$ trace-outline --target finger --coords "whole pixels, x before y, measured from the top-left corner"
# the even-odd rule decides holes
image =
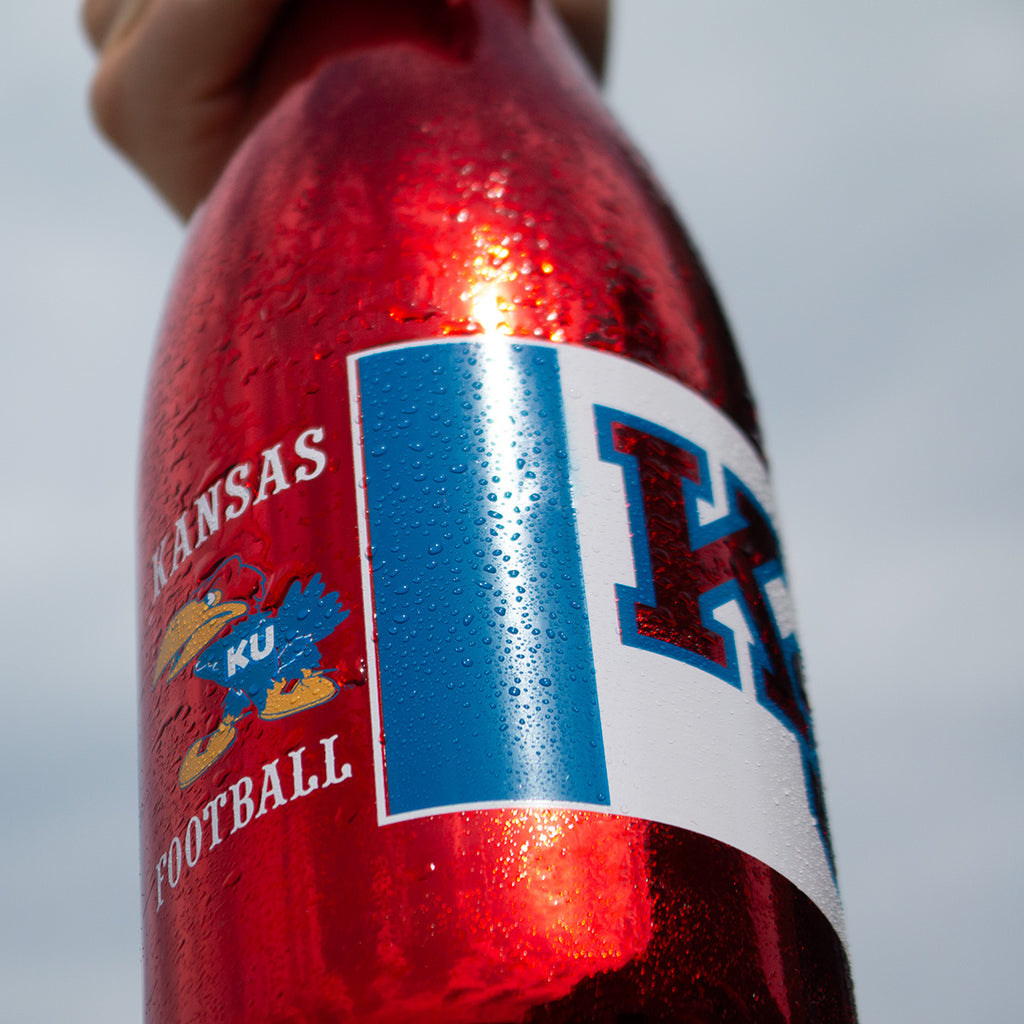
[[[142,16],[152,4],[152,0],[120,0],[115,17],[109,28],[103,44],[105,47],[114,45],[129,33]]]
[[[555,0],[555,6],[575,40],[581,52],[600,79],[603,74],[607,48],[610,6],[610,0]]]
[[[97,123],[110,140],[141,169],[179,212],[186,216],[210,186],[238,140],[239,120],[247,98],[246,76],[284,0],[129,0],[119,5],[109,26],[91,92],[91,103]]]
[[[144,102],[151,97],[166,101],[178,95],[206,96],[234,83],[254,58],[279,10],[289,0],[88,0],[93,3],[116,6],[113,19],[107,27],[104,48],[115,79],[125,78],[125,85],[141,88]]]
[[[88,38],[97,51],[101,50],[117,17],[119,11],[124,4],[125,0],[84,0],[81,9],[81,15],[82,23]]]

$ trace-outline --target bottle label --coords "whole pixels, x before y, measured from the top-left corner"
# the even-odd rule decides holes
[[[799,886],[843,934],[814,740],[765,464],[751,441],[712,404],[682,384],[640,364],[592,349],[491,338],[412,342],[352,355],[349,363],[375,765],[379,823],[472,809],[532,805],[583,808],[656,821],[708,835],[762,860]]]

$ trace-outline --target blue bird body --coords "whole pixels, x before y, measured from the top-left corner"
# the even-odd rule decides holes
[[[338,593],[328,593],[318,573],[303,590],[300,580],[293,581],[280,607],[274,612],[259,611],[237,622],[226,636],[208,646],[196,663],[194,674],[229,690],[224,707],[225,713],[237,718],[252,706],[262,715],[270,691],[283,680],[293,680],[320,670],[321,654],[316,644],[329,635],[350,613],[341,606]]]

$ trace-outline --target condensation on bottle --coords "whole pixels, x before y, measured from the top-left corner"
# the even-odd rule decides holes
[[[254,127],[193,224],[153,359],[142,449],[140,544],[142,855],[146,1019],[150,1024],[368,1022],[854,1022],[834,862],[777,523],[750,395],[727,325],[691,244],[541,0],[384,0],[376,4],[296,3],[268,51]]]

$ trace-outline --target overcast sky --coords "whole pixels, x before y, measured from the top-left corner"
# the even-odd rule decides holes
[[[1024,690],[1019,662],[1024,464],[1020,449],[1024,251],[1024,5],[1018,0],[818,0],[619,0],[612,50],[610,100],[677,202],[718,282],[758,396],[774,474],[820,743],[862,1023],[1016,1021],[1024,943],[1022,752]],[[130,1022],[140,1019],[133,593],[133,474],[144,372],[182,230],[94,135],[84,114],[89,60],[71,0],[46,0],[0,8],[0,294],[4,319],[0,360],[0,642],[3,646],[0,730],[0,1021],[16,1024]]]

